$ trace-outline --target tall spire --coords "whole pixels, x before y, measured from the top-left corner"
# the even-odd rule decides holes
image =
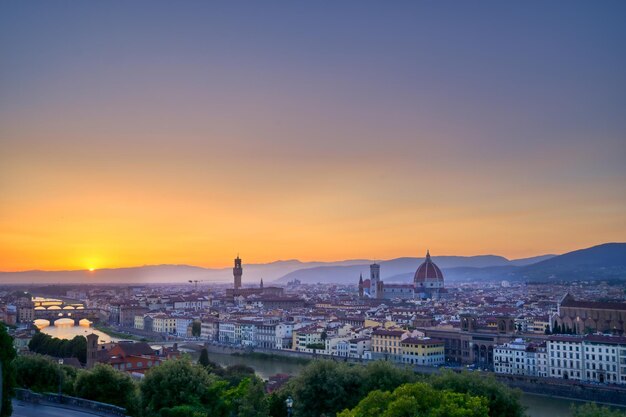
[[[239,253],[237,257],[234,261],[233,276],[234,274],[234,289],[237,290],[241,288],[242,274],[242,261],[239,257]]]
[[[429,259],[430,259],[430,254],[428,248],[427,251],[426,258]]]

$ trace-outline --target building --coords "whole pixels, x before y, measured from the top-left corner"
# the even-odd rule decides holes
[[[194,320],[192,317],[183,316],[179,316],[175,318],[175,332],[177,336],[182,337],[188,337],[189,329],[192,324]]]
[[[548,359],[548,376],[556,378],[580,380],[584,382],[626,384],[626,337],[597,334],[590,334],[585,336],[575,335],[559,335],[549,336],[547,343]]]
[[[219,323],[219,329],[218,338],[220,343],[233,344],[239,344],[235,336],[235,323],[231,321],[223,321]]]
[[[163,313],[159,313],[152,316],[152,331],[159,333],[172,334],[176,334],[176,318]]]
[[[414,276],[414,290],[417,298],[428,299],[439,299],[444,291],[444,278],[440,269],[431,259],[429,251],[427,251],[426,259],[417,269]]]
[[[243,346],[249,347],[253,347],[257,346],[257,335],[258,331],[257,326],[258,322],[250,320],[240,320],[235,323],[235,340]]]
[[[437,366],[445,363],[445,346],[443,341],[435,339],[431,339],[426,337],[410,337],[404,339],[400,342],[402,355],[402,362],[407,364],[427,366]]]
[[[534,376],[546,376],[547,358],[545,345],[536,345],[532,343],[528,343],[518,337],[514,341],[494,347],[494,372],[504,374]]]
[[[214,317],[206,317],[201,320],[201,332],[200,336],[202,340],[215,341],[219,339],[219,320]]]
[[[148,308],[137,305],[119,305],[119,320],[118,324],[123,327],[135,327],[135,317],[139,315],[143,316],[143,315],[149,311]]]
[[[425,260],[417,269],[414,275],[413,284],[388,284],[383,282],[380,277],[380,264],[374,264],[370,265],[370,278],[364,281],[361,274],[358,284],[359,292],[359,297],[363,298],[367,297],[371,299],[411,299],[415,298],[426,299],[439,299],[445,294],[444,279],[442,272],[432,260],[428,251]]]
[[[293,349],[293,331],[294,327],[293,323],[278,323],[276,326],[276,335],[275,340],[276,344],[275,349]]]
[[[267,320],[262,322],[257,325],[257,346],[261,348],[268,349],[276,349],[276,338],[278,322],[277,320]]]
[[[510,342],[514,337],[516,332],[514,318],[507,316],[494,317],[494,324],[492,328],[480,327],[476,316],[469,314],[460,314],[460,327],[428,327],[420,328],[426,336],[444,341],[446,361],[459,364],[475,364],[481,367],[490,367],[494,364],[493,353],[495,346]]]
[[[27,303],[17,305],[17,322],[26,324],[30,324],[34,322],[35,318],[34,310],[34,306],[32,302]]]
[[[584,358],[584,380],[601,383],[626,384],[626,337],[615,337],[595,334],[585,336],[583,340]]]
[[[582,336],[558,335],[548,337],[547,344],[547,350],[549,362],[549,377],[566,379],[579,380],[584,379],[583,347],[582,342]]]
[[[284,294],[283,288],[279,287],[264,287],[262,277],[258,288],[242,288],[242,277],[243,271],[242,264],[242,260],[237,256],[234,261],[233,275],[234,279],[233,289],[226,289],[226,298],[233,300],[239,297],[246,297],[254,295],[259,296],[264,296],[272,298],[282,298]]]
[[[383,359],[398,362],[403,362],[403,355],[401,343],[405,338],[424,336],[417,331],[411,332],[401,329],[392,329],[378,328],[373,331],[371,335],[371,353],[372,359]]]
[[[557,325],[562,329],[571,329],[575,334],[595,333],[593,332],[609,333],[617,335],[626,335],[626,303],[616,302],[579,301],[567,292],[558,304],[557,313],[552,320],[553,330]]]
[[[243,272],[242,267],[242,261],[239,257],[239,254],[236,259],[235,257],[234,264],[233,272],[234,280],[234,290],[236,291],[240,289],[241,288],[242,280],[242,276]]]
[[[297,329],[292,329],[292,349],[296,351],[301,351],[313,353],[325,349],[325,343],[323,335],[324,329],[317,325],[310,325],[312,326],[307,326]]]

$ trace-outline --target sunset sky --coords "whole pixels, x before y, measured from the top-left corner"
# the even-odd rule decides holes
[[[626,1],[439,2],[427,1],[264,2],[138,1],[127,2],[5,1],[0,3],[0,271],[79,269],[177,263],[204,266],[227,266],[238,252],[246,262],[265,262],[279,259],[326,260],[423,256],[428,247],[433,255],[497,254],[513,258],[568,251],[610,241],[626,241]]]

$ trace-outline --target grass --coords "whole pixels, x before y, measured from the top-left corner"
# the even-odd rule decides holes
[[[148,341],[148,339],[144,338],[138,336],[120,332],[118,332],[106,326],[99,324],[94,324],[93,328],[102,332],[112,337],[129,340],[144,341]]]

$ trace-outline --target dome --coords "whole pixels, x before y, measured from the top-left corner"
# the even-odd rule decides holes
[[[427,280],[431,281],[434,280],[439,281],[443,281],[443,275],[441,271],[434,262],[432,262],[429,252],[427,252],[426,259],[417,269],[414,276],[414,283],[422,283]]]

